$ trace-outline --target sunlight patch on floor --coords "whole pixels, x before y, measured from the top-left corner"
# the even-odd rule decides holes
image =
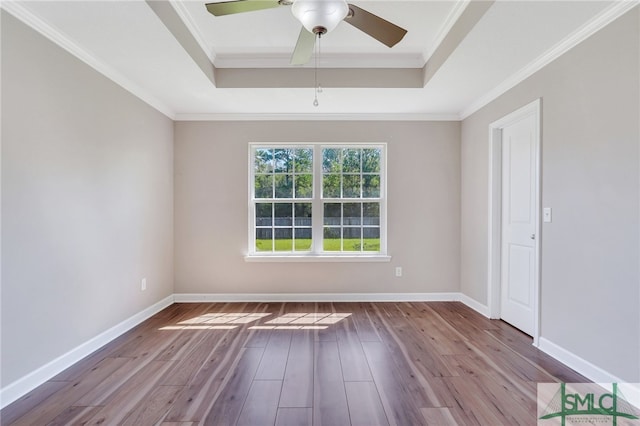
[[[252,330],[297,330],[301,329],[310,330],[322,330],[328,328],[329,325],[335,324],[351,315],[351,313],[288,313],[267,321],[261,325],[254,325],[248,328]],[[176,325],[161,327],[160,330],[225,330],[234,329],[243,324],[248,324],[272,315],[269,313],[208,313],[193,318],[178,322]]]

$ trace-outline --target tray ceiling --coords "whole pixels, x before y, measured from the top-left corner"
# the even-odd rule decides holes
[[[301,26],[286,7],[221,17],[209,15],[201,1],[137,1],[2,1],[1,7],[34,28],[173,119],[327,119],[387,118],[402,119],[458,119],[467,115],[634,6],[638,2],[562,1],[402,1],[350,0],[355,4],[407,29],[409,33],[391,50],[345,22],[322,38],[318,76],[324,90],[319,96],[320,106],[313,107],[313,61],[305,67],[288,65]]]

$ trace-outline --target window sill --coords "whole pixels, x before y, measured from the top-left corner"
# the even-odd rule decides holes
[[[308,262],[312,263],[319,262],[348,263],[365,263],[390,262],[392,258],[388,255],[379,254],[365,255],[324,255],[315,254],[293,255],[275,255],[252,254],[244,256],[245,262],[273,262],[290,263]]]

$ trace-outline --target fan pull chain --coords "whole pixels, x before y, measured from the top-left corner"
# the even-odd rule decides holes
[[[322,34],[319,34],[318,41],[318,60],[320,63],[321,57],[321,38]],[[317,93],[322,93],[323,91],[321,86],[319,82],[317,81],[316,80]]]
[[[318,82],[318,67],[319,59],[321,51],[321,36],[322,34],[318,31],[317,50],[315,57],[314,78],[314,99],[313,104],[316,108],[319,104],[318,99],[318,93],[321,93],[322,91],[321,87]]]

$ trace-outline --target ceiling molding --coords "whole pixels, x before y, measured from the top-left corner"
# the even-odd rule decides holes
[[[207,56],[212,64],[215,63],[216,57],[216,53],[207,45],[205,37],[200,30],[192,16],[182,1],[172,0],[168,0],[184,24],[191,33],[200,47]]]
[[[210,82],[216,87],[215,69],[206,51],[202,47],[183,19],[180,15],[178,10],[173,6],[171,1],[161,0],[146,0],[146,3],[149,7],[156,15],[164,26],[173,36],[177,42],[181,45],[185,52],[194,62]]]
[[[615,2],[553,47],[528,65],[523,68],[506,79],[493,89],[474,101],[460,112],[461,119],[465,119],[526,79],[588,38],[639,4],[640,0],[632,0]]]
[[[350,54],[338,53],[330,54],[322,53],[320,60],[319,68],[367,68],[371,69],[380,68],[422,68],[424,64],[423,56],[409,53],[401,54]],[[217,54],[215,63],[216,69],[231,68],[285,68],[290,66],[291,53],[255,54],[247,53],[245,54]],[[313,60],[304,65],[295,66],[295,69],[302,68],[312,68],[316,65]]]
[[[260,114],[240,113],[236,114],[216,113],[204,113],[200,114],[176,114],[175,121],[460,121],[460,117],[456,114],[397,114],[393,113],[385,114],[360,114],[354,113],[316,114],[312,113],[290,114]]]
[[[453,27],[467,7],[471,0],[458,0],[444,22],[434,40],[433,49],[429,52],[423,52],[423,59],[421,67],[425,65],[433,54],[440,46]]]
[[[171,108],[166,105],[148,92],[144,90],[113,68],[98,59],[56,28],[48,24],[36,16],[24,7],[16,2],[12,1],[0,1],[0,7],[25,24],[43,36],[115,83],[169,118],[174,119],[175,115]]]
[[[460,45],[486,13],[493,5],[495,0],[488,0],[486,1],[470,1],[462,11],[430,57],[424,66],[422,71],[423,77],[423,88],[437,74],[440,69],[449,59],[452,54],[458,49]]]

